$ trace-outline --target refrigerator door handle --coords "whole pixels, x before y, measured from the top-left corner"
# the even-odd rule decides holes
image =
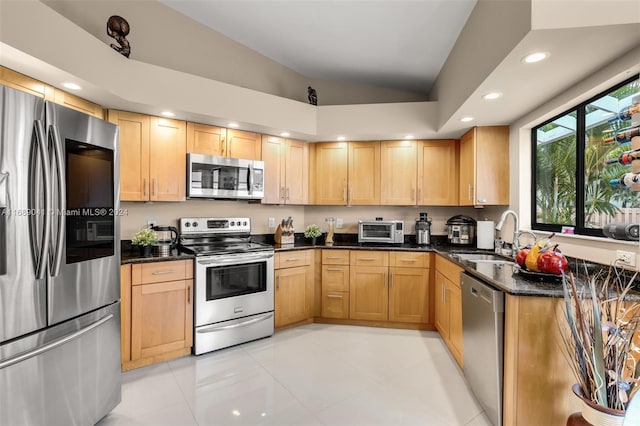
[[[7,271],[6,243],[8,226],[7,223],[7,216],[12,213],[11,211],[9,193],[9,173],[0,173],[0,276],[6,275]]]
[[[35,273],[37,279],[44,279],[46,272],[46,263],[50,241],[51,217],[51,191],[50,172],[48,158],[47,141],[42,120],[34,120],[34,133],[37,144],[37,151],[41,160],[43,173],[42,177],[44,185],[44,200],[43,213],[44,221],[42,235],[42,244],[39,250],[39,256],[35,258],[37,259]],[[30,192],[35,195],[35,179],[30,179]],[[37,250],[37,236],[32,234],[32,249]],[[36,163],[31,165],[31,170],[36,170]],[[32,157],[34,163],[37,161],[37,154]],[[35,215],[32,216],[34,225],[35,225]],[[32,206],[33,210],[37,209],[37,206]]]
[[[66,194],[65,177],[64,173],[62,145],[58,130],[54,125],[49,125],[49,135],[52,139],[53,145],[52,151],[57,179],[57,199],[58,203],[55,212],[54,212],[58,222],[57,233],[57,240],[52,237],[55,245],[55,250],[53,253],[53,259],[51,275],[55,277],[59,275],[60,271],[64,240],[65,242],[66,222]]]
[[[49,343],[34,350],[19,354],[0,362],[0,370],[21,362],[63,345],[72,340],[76,339],[90,331],[98,327],[113,318],[114,314],[112,313],[81,329],[52,341]]]

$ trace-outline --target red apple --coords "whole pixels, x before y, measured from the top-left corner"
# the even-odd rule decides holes
[[[516,256],[516,262],[522,267],[526,266],[525,265],[526,258],[530,250],[526,248],[524,249],[519,250]]]
[[[539,255],[537,262],[538,269],[542,272],[554,274],[559,275],[568,270],[568,262],[566,258],[562,253],[552,250],[547,250]]]

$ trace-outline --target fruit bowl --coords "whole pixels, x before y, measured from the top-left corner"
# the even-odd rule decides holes
[[[555,274],[539,272],[530,271],[524,268],[517,268],[516,272],[524,278],[532,281],[545,282],[553,282],[558,283],[562,282],[563,274]]]

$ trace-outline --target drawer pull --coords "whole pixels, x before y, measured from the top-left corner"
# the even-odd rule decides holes
[[[356,260],[365,261],[375,261],[379,259],[376,258],[360,258]]]
[[[163,271],[156,271],[151,274],[153,275],[161,275],[172,274],[178,272],[175,270],[167,270]]]
[[[334,298],[341,299],[344,297],[341,295],[336,295],[328,294],[327,297],[330,298]]]
[[[414,259],[400,259],[400,261],[405,262],[415,262],[418,260]]]
[[[339,260],[343,259],[343,257],[339,256],[327,256],[327,259],[334,259]]]
[[[345,269],[341,268],[327,268],[327,271],[342,271]]]
[[[295,261],[299,261],[302,259],[298,258],[288,258],[290,259],[286,259],[287,262]]]

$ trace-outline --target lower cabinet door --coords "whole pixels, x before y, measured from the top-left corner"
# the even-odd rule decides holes
[[[275,327],[278,327],[309,319],[312,315],[313,280],[314,278],[308,266],[297,267],[284,269],[275,271],[275,284],[276,288],[275,295]]]
[[[325,291],[322,296],[322,317],[326,318],[349,319],[349,292],[339,292]]]
[[[413,323],[427,323],[429,320],[429,270],[425,268],[390,267],[389,272],[389,320],[393,321]]]
[[[462,312],[461,289],[452,283],[448,286],[449,306],[449,322],[450,320],[449,335],[450,345],[452,348],[452,353],[462,368],[463,362],[463,341]]]
[[[443,276],[440,272],[436,272],[435,277],[436,277],[435,288],[435,324],[436,328],[444,339],[448,341],[449,337],[450,319],[449,321],[450,313],[449,305],[447,302],[448,295],[447,294],[448,279]]]
[[[350,266],[349,319],[372,320],[388,320],[388,305],[389,299],[387,283],[388,279],[388,268],[385,266]]]
[[[192,291],[192,280],[182,280],[132,286],[131,315],[132,326],[131,333],[131,360],[150,357],[191,347],[192,343],[193,324]]]

